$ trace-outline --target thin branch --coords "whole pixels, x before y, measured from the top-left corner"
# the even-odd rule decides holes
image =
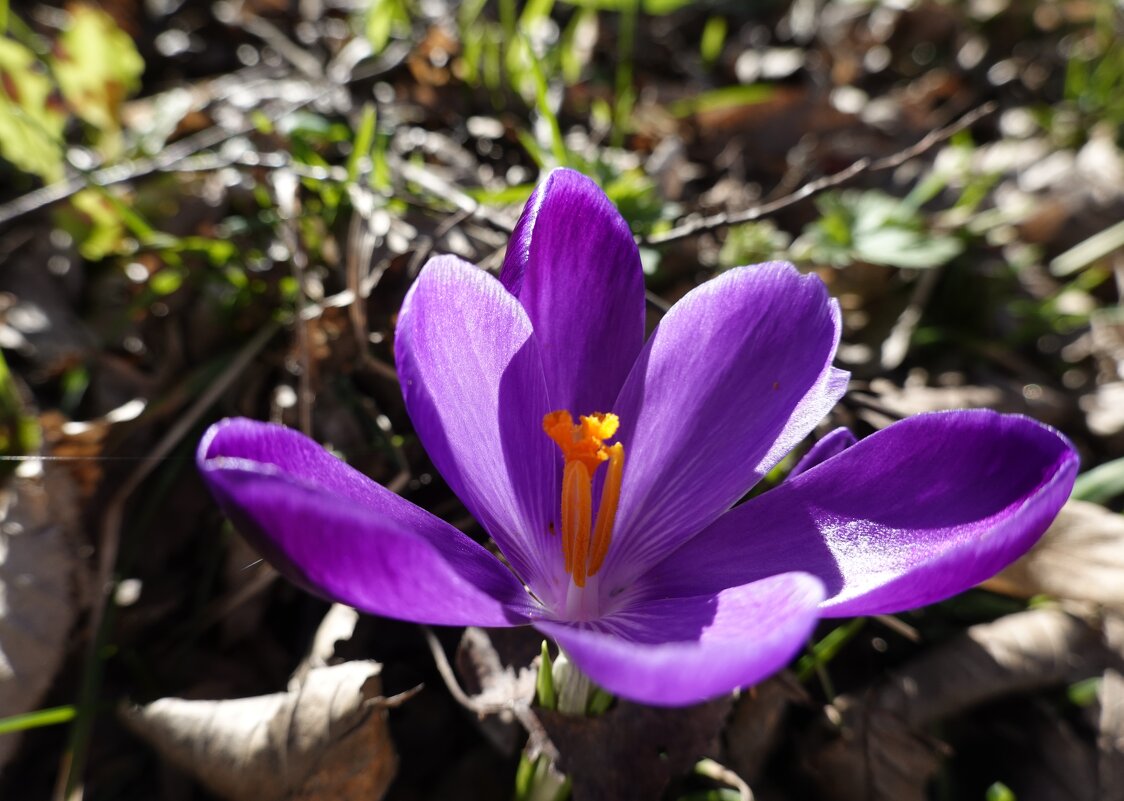
[[[459,704],[483,718],[489,715],[515,711],[513,703],[489,703],[483,702],[468,695],[459,684],[442,646],[433,631],[427,626],[421,626],[422,630],[434,660],[436,668],[450,693]]]
[[[724,212],[690,221],[663,233],[639,238],[640,244],[649,246],[666,244],[719,228],[753,221],[793,205],[825,190],[839,186],[862,174],[893,169],[921,155],[997,110],[997,104],[989,101],[964,115],[951,124],[931,132],[912,146],[881,159],[861,158],[843,170],[808,183],[796,191],[773,201],[736,212]]]
[[[0,206],[0,226],[19,217],[70,197],[88,186],[106,187],[135,180],[157,172],[168,171],[190,156],[215,147],[229,140],[255,131],[255,123],[249,122],[237,128],[226,130],[216,126],[205,129],[166,148],[157,156],[106,167],[92,172],[75,175],[32,191]],[[296,103],[289,104],[274,117],[274,121],[285,117],[314,101],[314,96]]]

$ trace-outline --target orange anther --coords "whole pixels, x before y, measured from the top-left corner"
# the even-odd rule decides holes
[[[576,425],[569,411],[561,410],[544,415],[543,430],[559,447],[564,459],[564,468],[561,497],[561,530],[565,569],[577,587],[584,587],[587,578],[598,571],[608,551],[619,498],[624,455],[622,443],[605,446],[604,440],[614,435],[619,427],[619,419],[616,415],[599,413],[582,416]],[[595,527],[592,520],[592,478],[598,466],[605,461],[610,462],[601,498]]]

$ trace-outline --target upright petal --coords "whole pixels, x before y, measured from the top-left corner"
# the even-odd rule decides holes
[[[539,185],[528,201],[510,241],[500,279],[527,311],[540,345],[552,405],[577,415],[609,411],[642,345],[644,336],[644,285],[639,253],[628,225],[611,202],[592,180],[570,169],[555,169]]]
[[[794,478],[798,475],[837,455],[853,445],[857,441],[853,433],[845,427],[839,427],[825,435],[815,443],[792,469],[788,476],[788,479]]]
[[[818,618],[817,606],[823,598],[823,587],[817,579],[801,572],[771,577],[713,595],[650,600],[634,603],[586,628],[564,623],[538,621],[536,627],[556,640],[577,666],[600,686],[630,700],[661,706],[677,706],[700,702],[758,682],[782,668],[806,642]]]
[[[1027,418],[979,410],[925,414],[904,420],[857,443],[853,447],[731,511],[650,572],[640,583],[655,592],[697,593],[740,584],[774,573],[802,570],[818,575],[828,589],[823,613],[834,616],[892,613],[935,602],[979,584],[1026,551],[1043,533],[1071,491],[1078,464],[1073,448],[1059,432]]]
[[[287,577],[312,592],[368,612],[411,621],[443,625],[505,626],[522,624],[537,611],[520,583],[495,557],[458,530],[371,481],[303,435],[283,427],[242,419],[229,419],[210,427],[199,446],[198,463],[206,483],[237,528]]]
[[[620,416],[625,459],[620,505],[602,584],[611,592],[630,580],[724,513],[792,448],[810,432],[845,391],[847,374],[830,367],[839,336],[839,309],[817,276],[802,276],[790,264],[772,263],[730,271],[692,291],[665,316],[636,363],[613,410]]]
[[[543,416],[550,411],[538,345],[525,311],[493,276],[452,256],[435,257],[425,266],[403,303],[396,333],[396,360],[407,409],[420,439],[435,466],[478,521],[487,529],[521,578],[533,585],[556,573],[561,554],[556,539],[548,529],[557,500],[554,446],[542,431]]]

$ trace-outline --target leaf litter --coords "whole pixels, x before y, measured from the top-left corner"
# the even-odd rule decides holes
[[[212,793],[364,793],[369,798],[488,797],[496,775],[508,782],[530,729],[531,748],[553,748],[572,770],[574,799],[605,797],[606,788],[681,799],[722,785],[689,769],[705,755],[748,781],[757,797],[924,798],[936,787],[977,798],[998,781],[1025,799],[1121,797],[1120,483],[1105,470],[1121,451],[1119,313],[1124,271],[1115,232],[1123,205],[1115,21],[1082,2],[859,5],[835,1],[740,9],[685,3],[642,3],[630,64],[636,95],[616,98],[621,4],[528,4],[514,21],[529,30],[527,48],[504,48],[513,31],[504,4],[376,3],[366,12],[329,0],[282,9],[275,4],[106,4],[107,14],[76,3],[69,31],[52,7],[12,11],[0,72],[11,92],[0,103],[0,170],[0,341],[40,409],[47,454],[75,461],[43,464],[49,491],[9,478],[10,514],[24,529],[7,537],[0,649],[18,670],[11,713],[77,703],[79,682],[105,668],[103,682],[75,711],[93,724],[87,767],[61,780],[62,727],[0,738],[9,758],[0,792],[70,784],[69,798],[151,796],[161,769],[104,708],[156,698],[120,715],[173,764],[186,765]],[[574,163],[603,182],[643,242],[653,325],[661,309],[716,270],[802,253],[841,299],[845,328],[841,357],[857,382],[826,426],[850,425],[861,435],[924,409],[987,405],[1051,422],[1078,443],[1095,493],[1070,503],[1038,547],[976,595],[900,618],[900,632],[870,623],[803,684],[787,674],[747,691],[727,708],[659,714],[618,704],[591,720],[559,720],[531,702],[538,642],[508,643],[495,633],[450,632],[467,711],[444,688],[421,635],[408,628],[362,620],[293,593],[231,538],[166,433],[235,412],[304,427],[366,473],[479,536],[413,437],[391,366],[395,312],[422,262],[443,250],[495,268],[519,204],[554,151],[551,114]],[[50,87],[53,44],[91,37],[116,57]],[[107,577],[139,591],[111,615],[109,650],[93,651],[84,622]],[[248,791],[236,776],[281,755],[295,767]],[[283,330],[224,375],[230,356],[275,319]],[[277,174],[288,175],[293,215],[283,221],[268,194]],[[235,735],[259,730],[296,738],[280,749]],[[425,683],[420,695],[388,712],[379,684],[397,696]],[[531,53],[549,82],[545,106],[536,98]],[[21,647],[30,608],[42,649]],[[147,411],[129,422],[112,415],[135,399]],[[190,402],[224,376],[205,410]],[[89,589],[90,547],[102,573]],[[912,268],[892,258],[896,247],[913,255]],[[205,797],[182,782],[175,798]],[[148,472],[129,461],[159,455]],[[302,698],[336,698],[313,711]],[[100,534],[118,514],[116,540]]]

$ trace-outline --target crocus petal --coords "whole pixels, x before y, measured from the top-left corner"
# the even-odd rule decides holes
[[[430,624],[502,626],[523,624],[536,609],[521,585],[495,557],[456,529],[368,479],[306,437],[285,427],[233,418],[211,426],[199,446],[198,463],[206,483],[236,527],[287,577],[318,595],[376,614]]]
[[[637,575],[721,515],[812,430],[845,391],[847,374],[830,367],[839,336],[839,311],[818,277],[801,275],[790,264],[770,263],[731,271],[695,289],[676,304],[660,323],[631,373],[613,410],[620,416],[626,464],[612,545],[603,570],[614,579],[601,582],[611,592]]]
[[[396,333],[396,361],[406,406],[419,438],[439,472],[477,520],[486,528],[521,578],[533,586],[558,572],[562,552],[548,530],[557,497],[555,446],[542,431],[543,416],[550,411],[539,351],[526,312],[493,276],[453,256],[431,258],[403,302]]]
[[[840,453],[855,444],[857,440],[852,432],[845,427],[839,427],[825,435],[813,445],[790,472],[787,478],[791,479]]]
[[[804,572],[771,577],[713,595],[684,598],[668,598],[638,602],[595,623],[592,628],[580,628],[572,624],[538,621],[535,626],[556,640],[577,666],[597,684],[622,697],[652,705],[675,706],[700,702],[755,683],[781,669],[806,642],[818,618],[817,606],[825,595],[820,581]]]
[[[503,285],[516,296],[527,311],[539,342],[552,405],[576,415],[608,412],[643,344],[644,335],[644,285],[639,253],[627,223],[594,181],[570,169],[555,169],[539,185],[527,203],[509,244],[501,274]]]
[[[647,574],[632,592],[695,593],[741,584],[769,574],[801,569],[819,576],[829,591],[822,612],[834,616],[892,613],[936,602],[980,583],[1025,552],[1045,530],[1071,491],[1078,464],[1072,445],[1055,430],[1027,418],[974,410],[920,415],[892,425],[795,478],[731,511]]]

